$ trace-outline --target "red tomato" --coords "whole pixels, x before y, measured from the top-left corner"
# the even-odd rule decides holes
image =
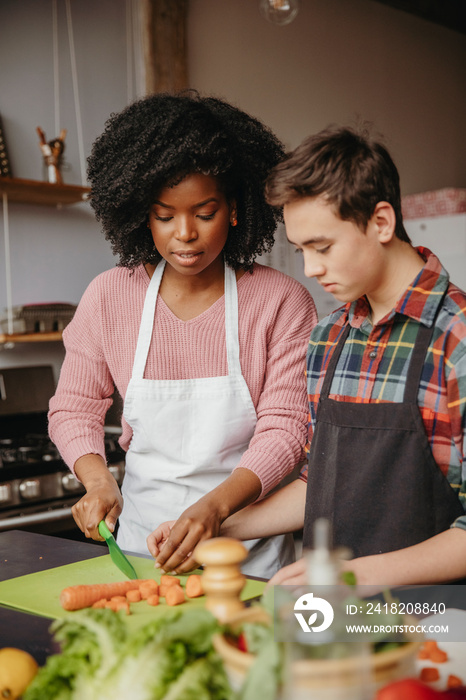
[[[377,692],[375,700],[440,700],[443,694],[415,679],[405,679],[394,682],[382,688]]]
[[[247,646],[246,639],[243,633],[242,633],[238,636],[237,641],[237,648],[241,651],[246,652],[248,651]]]

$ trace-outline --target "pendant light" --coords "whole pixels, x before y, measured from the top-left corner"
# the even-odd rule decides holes
[[[282,26],[288,24],[293,21],[297,14],[299,9],[299,0],[260,0],[259,7],[261,14],[271,23]]]

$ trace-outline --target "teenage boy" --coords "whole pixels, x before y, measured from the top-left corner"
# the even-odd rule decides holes
[[[465,454],[466,374],[466,294],[449,282],[449,276],[435,255],[425,248],[413,248],[403,225],[398,171],[385,147],[348,128],[334,128],[308,138],[275,169],[266,184],[269,203],[283,207],[288,240],[303,254],[305,274],[314,278],[343,305],[318,323],[312,332],[307,355],[307,381],[310,409],[308,467],[299,479],[267,499],[234,515],[223,524],[223,534],[247,538],[304,528],[303,546],[312,547],[313,522],[320,516],[331,520],[334,545],[349,547],[355,558],[343,565],[354,572],[360,584],[402,585],[446,582],[466,578],[466,467]],[[305,566],[302,559],[278,572],[270,582],[274,584],[305,583]]]

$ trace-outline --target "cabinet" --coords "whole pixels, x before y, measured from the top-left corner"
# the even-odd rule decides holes
[[[89,198],[90,188],[74,185],[63,184],[59,185],[41,181],[4,177],[0,177],[0,192],[3,202],[5,223],[7,220],[7,210],[8,202],[50,206],[58,206],[69,205],[85,201]],[[13,334],[0,333],[0,344],[17,343],[46,342],[61,340],[61,332],[47,333]],[[7,287],[10,279],[9,268],[9,243],[6,229],[5,234],[5,264],[7,268]]]

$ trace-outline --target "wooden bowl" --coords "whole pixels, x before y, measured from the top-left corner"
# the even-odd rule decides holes
[[[314,659],[294,661],[292,665],[293,697],[297,700],[302,692],[303,698],[323,700],[354,700],[361,698],[360,680],[364,673],[372,687],[370,692],[374,692],[380,687],[395,680],[415,675],[415,663],[419,649],[423,641],[419,634],[407,634],[408,640],[404,645],[388,651],[371,654],[369,659],[361,657],[321,660]],[[223,635],[216,635],[213,640],[214,647],[223,660],[228,677],[233,689],[238,690],[242,685],[249,669],[255,660],[255,655],[240,650]],[[232,630],[239,629],[244,622],[256,622],[271,624],[270,616],[260,608],[247,608],[228,622]],[[405,624],[418,624],[417,620],[406,617]]]

